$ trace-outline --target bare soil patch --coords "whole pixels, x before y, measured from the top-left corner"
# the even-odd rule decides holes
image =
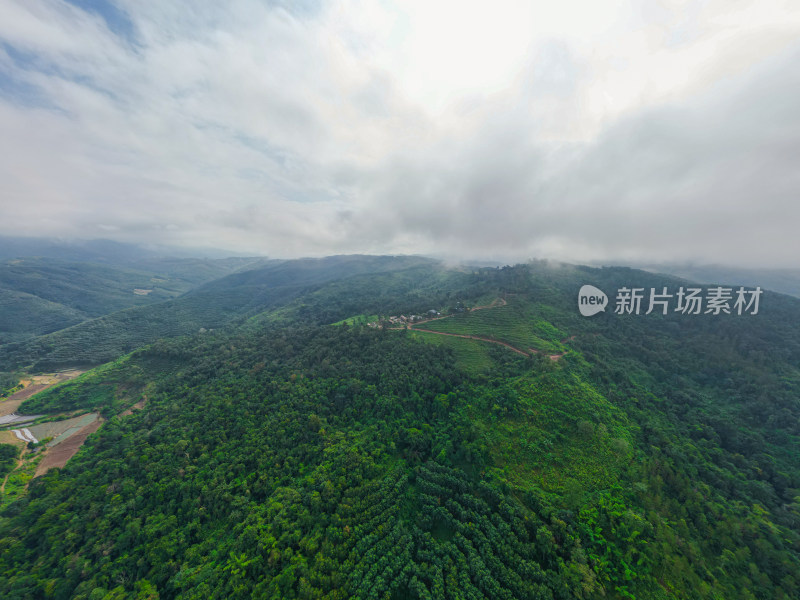
[[[26,443],[19,439],[13,434],[11,430],[6,430],[4,431],[0,431],[0,444],[9,444],[14,445],[20,447],[25,447]]]
[[[0,417],[4,417],[8,415],[13,415],[23,402],[36,393],[51,386],[47,385],[33,384],[13,394],[3,401],[0,401]]]
[[[70,369],[70,370],[31,376],[32,384],[46,384],[50,385],[72,379],[84,373],[86,370],[76,369]]]
[[[86,371],[74,369],[68,371],[32,376],[28,379],[23,379],[21,383],[25,386],[22,390],[17,391],[9,396],[4,400],[0,399],[0,416],[2,416],[13,413],[23,401],[55,384],[75,378]]]
[[[98,419],[65,441],[48,450],[46,454],[38,466],[34,478],[44,474],[50,469],[64,467],[70,458],[76,454],[89,435],[97,430],[102,423],[102,420]]]
[[[7,397],[5,400],[0,400],[0,417],[14,413],[20,405],[23,402],[32,396],[50,387],[55,384],[75,378],[86,371],[74,369],[67,371],[33,376],[29,379],[22,380],[24,388]]]
[[[25,400],[37,393],[51,386],[51,384],[32,383],[23,389],[11,395],[0,403],[0,415],[10,414],[12,412]],[[11,410],[7,410],[7,407],[13,403],[15,407]]]
[[[118,415],[120,417],[127,416],[133,413],[134,410],[139,410],[143,409],[145,405],[146,399],[143,399],[133,405],[132,407],[125,410]]]

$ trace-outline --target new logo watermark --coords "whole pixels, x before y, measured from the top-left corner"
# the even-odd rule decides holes
[[[579,292],[579,307],[580,313],[584,316],[592,316],[600,312],[604,311],[608,302],[608,297],[603,291],[589,284],[582,286]]]
[[[650,314],[655,312],[665,315],[671,311],[676,313],[692,315],[706,314],[717,315],[721,314],[756,315],[759,310],[759,304],[762,291],[760,287],[752,289],[717,286],[708,288],[680,287],[673,293],[665,286],[659,292],[657,288],[648,288],[623,287],[616,290],[614,314],[643,314]],[[604,311],[609,303],[607,295],[597,287],[588,284],[581,287],[578,296],[579,311],[584,316],[588,317]]]

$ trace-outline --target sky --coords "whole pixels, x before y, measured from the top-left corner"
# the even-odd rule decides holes
[[[0,0],[0,234],[223,248],[237,253],[289,257],[350,253],[423,254],[455,259],[516,260],[547,258],[576,262],[687,261],[761,267],[800,267],[800,4],[795,0],[605,0],[544,2],[441,0],[294,2],[243,0],[196,2],[121,0]]]

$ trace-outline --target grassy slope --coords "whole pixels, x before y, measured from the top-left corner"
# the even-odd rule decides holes
[[[64,382],[38,393],[23,403],[19,408],[20,414],[37,414],[63,412],[76,410],[99,411],[107,417],[117,414],[139,401],[146,395],[152,375],[168,373],[174,362],[168,355],[154,353],[151,349],[145,349],[123,356],[116,360],[94,368],[72,380]]]
[[[478,411],[471,411],[470,420],[480,424],[481,434],[487,442],[497,467],[509,481],[521,488],[538,487],[550,492],[565,493],[576,489],[589,493],[609,488],[620,479],[620,475],[631,458],[635,427],[625,412],[611,403],[591,384],[572,371],[569,364],[561,363],[552,372],[520,378],[514,382],[512,389],[516,392],[522,407],[518,414],[511,416],[504,414],[501,407],[492,410],[490,419],[482,419]]]
[[[479,374],[488,372],[495,364],[492,358],[491,350],[486,343],[478,341],[439,335],[422,331],[411,331],[410,336],[414,339],[419,339],[434,344],[449,348],[453,353],[458,367],[472,374]]]
[[[542,313],[534,303],[523,297],[510,296],[506,305],[457,314],[447,318],[428,322],[419,326],[420,328],[449,333],[472,335],[502,341],[526,352],[531,349],[546,353],[560,353],[566,350],[560,342],[567,337],[566,333],[555,327],[542,317]]]

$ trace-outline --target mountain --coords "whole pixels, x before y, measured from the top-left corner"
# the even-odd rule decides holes
[[[208,283],[175,300],[120,312],[85,338],[94,344],[126,334],[141,347],[27,399],[19,412],[44,415],[42,423],[96,412],[105,420],[73,459],[24,485],[42,453],[26,455],[9,477],[0,512],[0,586],[7,598],[384,598],[707,599],[797,598],[800,587],[800,299],[767,291],[739,315],[733,300],[715,315],[710,287],[699,315],[676,310],[683,279],[627,268],[594,268],[538,262],[511,267],[450,269],[432,260],[404,257],[332,257],[318,260],[278,261]],[[606,310],[587,318],[578,313],[578,291],[587,283],[608,294]],[[642,311],[614,310],[625,289],[644,291]],[[141,335],[143,323],[162,318],[162,339]],[[670,296],[667,313],[647,302],[652,291]],[[68,339],[52,334],[46,357],[57,357]],[[205,319],[220,321],[216,331],[194,329]]]
[[[163,337],[171,337],[219,328],[286,304],[303,294],[319,289],[325,284],[374,273],[389,273],[416,268],[429,269],[433,274],[442,271],[435,260],[412,257],[357,257],[346,256],[320,259],[270,260],[259,267],[228,275],[198,287],[172,300],[111,313],[28,341],[0,346],[0,362],[8,369],[33,365],[34,370],[64,368],[72,366],[97,364],[111,360],[124,353]],[[343,292],[328,305],[319,309],[334,321],[347,316],[347,308],[333,309],[334,305],[347,300],[347,293]],[[379,289],[372,287],[357,293],[377,298],[384,294]],[[391,289],[391,295],[402,293],[396,289]]]
[[[0,260],[0,345],[22,341],[61,330],[97,317],[133,307],[150,305],[177,297],[206,282],[245,268],[260,264],[262,259],[232,258],[225,259],[159,258],[136,259],[135,268],[85,262],[68,262],[56,258],[29,257]]]
[[[701,265],[689,263],[685,264],[666,264],[644,265],[638,267],[646,270],[671,274],[675,276],[698,282],[715,283],[726,285],[738,285],[757,286],[777,292],[800,297],[800,269],[787,269],[743,268],[738,267],[715,265]]]
[[[20,341],[33,337],[47,334],[73,325],[81,322],[87,318],[86,314],[79,310],[26,293],[14,290],[0,289],[0,344]]]
[[[20,238],[8,236],[0,236],[0,258],[5,260],[26,257],[33,257],[57,259],[69,262],[89,262],[119,265],[156,257],[157,253],[135,245],[116,242],[108,240],[56,240],[40,238]]]
[[[100,239],[81,240],[77,239],[56,239],[6,236],[0,236],[0,260],[31,257],[55,259],[68,262],[74,262],[103,264],[121,267],[129,267],[153,261],[158,261],[166,257],[182,259],[221,259],[229,257],[230,253],[217,249],[198,249],[132,244]]]

